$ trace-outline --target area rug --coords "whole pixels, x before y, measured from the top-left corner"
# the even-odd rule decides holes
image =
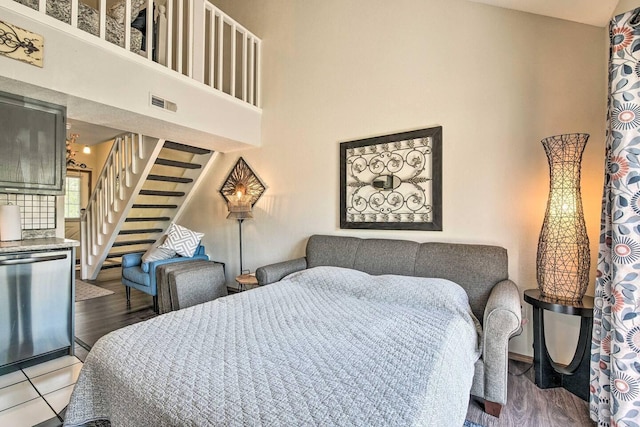
[[[483,427],[482,425],[472,422],[468,420],[465,420],[463,427]]]
[[[76,278],[75,285],[75,301],[77,302],[109,295],[114,294],[114,292],[110,290],[102,288],[92,284],[90,284]]]

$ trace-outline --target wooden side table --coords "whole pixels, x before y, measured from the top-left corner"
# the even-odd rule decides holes
[[[557,387],[563,387],[585,401],[589,401],[589,380],[590,346],[592,335],[592,325],[594,301],[593,297],[585,296],[581,303],[564,303],[542,296],[539,289],[529,289],[524,292],[524,300],[533,306],[534,352],[535,385],[543,389]],[[548,352],[545,339],[544,328],[544,310],[570,315],[581,316],[581,322],[578,342],[576,351],[569,365],[565,367],[554,362]]]
[[[248,289],[247,286],[258,286],[258,282],[256,276],[255,278],[255,274],[242,274],[238,276],[235,279],[238,284],[240,292],[244,291]]]

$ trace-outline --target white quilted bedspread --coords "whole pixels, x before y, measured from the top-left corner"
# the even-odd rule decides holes
[[[73,393],[66,417],[65,426],[82,425],[92,420],[110,420],[114,426],[463,426],[475,364],[479,356],[477,322],[472,316],[465,291],[457,285],[446,280],[393,276],[370,276],[362,272],[332,267],[318,267],[290,275],[281,282],[161,316],[111,333],[99,340],[88,356]]]

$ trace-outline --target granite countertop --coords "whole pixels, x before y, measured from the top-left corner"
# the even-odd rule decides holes
[[[69,248],[81,245],[78,241],[62,238],[38,238],[36,239],[31,239],[25,240],[0,242],[0,253],[21,252]]]

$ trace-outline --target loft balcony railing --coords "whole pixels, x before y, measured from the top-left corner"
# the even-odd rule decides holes
[[[260,96],[261,40],[207,0],[120,0],[116,2],[104,0],[15,0],[15,2],[31,8],[46,16],[43,20],[54,18],[118,46],[129,52],[136,54],[248,104],[260,108],[261,102]]]

